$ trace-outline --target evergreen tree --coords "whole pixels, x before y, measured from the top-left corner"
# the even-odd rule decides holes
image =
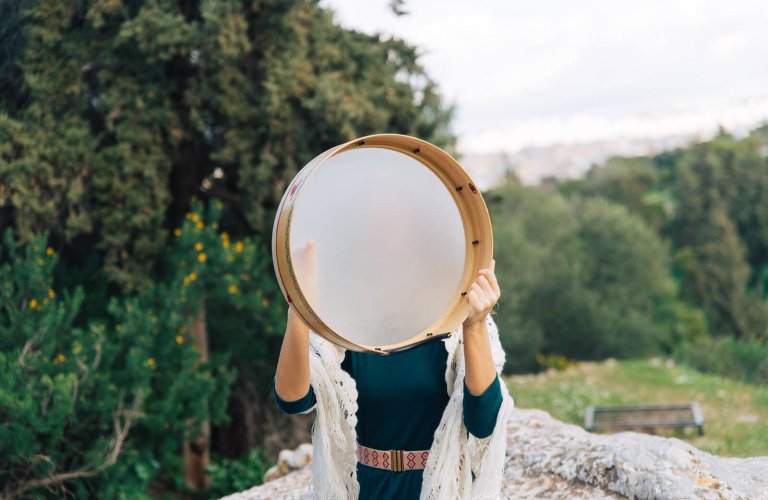
[[[4,46],[0,74],[0,205],[12,211],[4,225],[14,224],[23,239],[50,229],[54,241],[65,243],[61,256],[65,262],[84,248],[96,248],[109,281],[131,291],[149,283],[172,229],[180,224],[193,196],[219,199],[225,204],[224,228],[235,236],[257,233],[267,237],[282,192],[297,170],[322,150],[360,135],[378,132],[408,133],[450,148],[454,141],[447,127],[452,112],[442,104],[435,85],[419,66],[415,49],[401,40],[349,31],[334,23],[332,12],[306,0],[251,2],[231,0],[187,1],[178,0],[53,2],[28,0],[21,3],[3,2],[0,13],[0,38],[14,42]]]
[[[739,238],[736,226],[728,214],[726,186],[732,181],[715,143],[695,146],[687,156],[678,176],[677,199],[674,233],[678,249],[677,262],[680,268],[684,297],[705,310],[711,331],[716,334],[729,334],[738,337],[745,337],[762,333],[765,327],[764,315],[760,308],[747,293],[747,283],[750,271],[744,246]]]

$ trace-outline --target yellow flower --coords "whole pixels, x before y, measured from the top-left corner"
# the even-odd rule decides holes
[[[199,220],[199,218],[197,214],[193,213],[188,213],[187,215],[186,213],[186,218],[194,222],[198,222]]]
[[[29,302],[29,307],[34,309],[35,308],[36,308],[38,304],[37,300],[33,298]]]
[[[228,248],[230,247],[230,243],[229,240],[224,240],[222,244],[224,248]]]
[[[222,240],[229,240],[229,234],[226,232],[222,232],[221,235]]]
[[[229,286],[228,291],[231,294],[236,294],[239,292],[239,288],[235,284]]]
[[[55,291],[51,288],[50,290],[49,288],[48,294],[50,298],[54,298],[55,296]]]
[[[155,362],[154,358],[150,357],[151,358],[147,358],[146,363],[148,366],[153,367],[155,366]]]
[[[62,354],[59,354],[56,358],[57,362],[60,363],[65,362],[67,359],[66,355]]]
[[[44,265],[44,260],[42,258],[38,258],[36,261],[38,265]]]
[[[79,354],[81,351],[81,346],[79,345],[75,345],[72,350],[74,354]]]
[[[195,244],[194,247],[196,251],[201,251],[203,248],[203,244],[199,242]]]
[[[175,337],[177,338],[175,339],[177,344],[181,344],[185,341],[184,340],[183,336],[179,335]]]
[[[197,229],[203,229],[205,226],[203,222],[199,221],[197,221],[195,225]]]
[[[50,247],[49,246],[46,250],[46,255],[50,256],[54,254],[54,250]]]
[[[181,230],[178,228],[177,227],[174,231],[174,235],[177,237],[179,237],[181,234]]]
[[[269,306],[269,302],[268,298],[264,297],[262,301],[262,305],[265,309],[266,308]]]
[[[237,253],[241,253],[243,252],[244,246],[242,242],[238,241],[235,246],[235,250]]]
[[[183,279],[183,286],[187,286],[189,284],[190,280],[188,276],[185,276]]]
[[[198,261],[202,263],[205,262],[207,257],[205,253],[200,253],[198,256]]]
[[[194,281],[198,278],[197,277],[196,273],[192,272],[191,274],[190,272],[189,279],[190,281]]]

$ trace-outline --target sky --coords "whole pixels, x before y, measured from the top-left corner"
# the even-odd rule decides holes
[[[523,147],[632,138],[661,138],[679,134],[703,136],[713,133],[720,124],[731,130],[755,126],[768,118],[768,1],[645,0],[641,2],[596,0],[566,0],[510,1],[406,0],[407,15],[396,17],[389,8],[389,0],[321,0],[320,4],[335,11],[336,20],[349,29],[399,36],[420,48],[422,62],[448,101],[457,107],[453,131],[459,135],[459,150],[475,152],[516,151]]]

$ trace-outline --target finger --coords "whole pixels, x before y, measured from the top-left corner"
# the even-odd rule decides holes
[[[466,295],[467,301],[469,305],[473,311],[480,311],[483,309],[480,304],[479,298],[474,290],[470,290]]]
[[[477,295],[480,304],[482,309],[487,309],[490,305],[490,301],[481,287],[475,282],[471,284],[471,288]]]
[[[485,276],[498,298],[501,294],[497,279],[494,273],[491,271],[484,272],[484,270],[480,270],[480,275]]]
[[[495,259],[492,259],[490,269],[491,271],[495,271]]]
[[[489,280],[482,274],[476,281],[483,290],[486,296],[489,300],[493,302],[497,299],[495,291],[490,284]]]

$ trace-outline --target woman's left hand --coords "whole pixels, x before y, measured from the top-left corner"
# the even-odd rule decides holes
[[[482,322],[484,322],[501,295],[499,286],[494,272],[495,266],[495,260],[492,260],[490,268],[481,269],[476,280],[472,283],[468,292],[464,297],[469,309],[469,313],[463,324],[464,327],[472,326]]]

